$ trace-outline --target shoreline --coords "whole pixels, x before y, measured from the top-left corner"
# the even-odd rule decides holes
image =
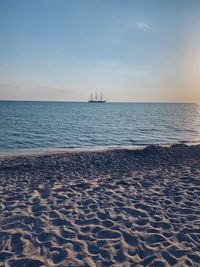
[[[143,149],[147,147],[147,145],[139,145],[135,146],[129,145],[131,146],[95,146],[81,147],[77,147],[55,148],[46,148],[26,149],[18,149],[1,151],[0,154],[0,160],[6,158],[20,157],[33,156],[57,155],[72,153],[76,153],[87,152],[85,153],[94,152],[110,151],[117,150],[139,150]]]
[[[125,150],[132,150],[134,151],[147,149],[145,148],[150,147],[154,147],[169,148],[169,147],[185,145],[186,146],[199,146],[200,142],[183,142],[182,143],[178,143],[148,144],[128,145],[124,145],[102,146],[94,146],[76,147],[54,148],[39,148],[17,149],[9,149],[0,151],[0,160],[7,158],[21,157],[34,156],[38,156],[53,155],[62,154],[88,152],[116,151]]]
[[[169,147],[149,146],[141,150],[130,150],[126,149],[105,151],[81,152],[55,154],[20,156],[0,159],[0,259],[4,266],[105,266],[167,266],[198,266],[200,261],[200,230],[200,145],[194,146],[187,146],[183,144]]]

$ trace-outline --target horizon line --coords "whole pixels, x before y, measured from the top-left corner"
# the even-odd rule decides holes
[[[199,102],[191,101],[108,101],[103,104],[108,103],[147,103],[170,104],[200,104],[200,100]],[[24,99],[26,100],[20,99],[16,99],[8,100],[10,99],[1,100],[0,98],[0,102],[53,102],[70,103],[88,103],[88,101],[87,100],[83,101],[85,100],[30,100]]]

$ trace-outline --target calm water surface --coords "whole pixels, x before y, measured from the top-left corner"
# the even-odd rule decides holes
[[[200,142],[200,105],[196,104],[168,104],[136,103],[112,103],[98,104],[80,103],[58,102],[30,102],[0,101],[0,152],[20,149],[63,148],[115,146],[127,146],[153,144],[165,144],[182,143],[186,142],[193,143]]]

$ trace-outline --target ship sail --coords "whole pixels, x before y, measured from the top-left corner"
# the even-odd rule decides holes
[[[88,101],[88,103],[104,103],[108,100],[105,100],[102,91],[99,95],[99,96],[98,98],[98,94],[96,91],[93,98],[93,94],[92,92]]]
[[[93,101],[93,93],[91,93],[89,101]]]

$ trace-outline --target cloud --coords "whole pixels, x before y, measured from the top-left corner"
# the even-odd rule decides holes
[[[137,28],[142,30],[145,29],[150,29],[150,25],[144,22],[140,21],[141,22],[136,22],[136,26]]]
[[[0,100],[52,100],[67,100],[72,98],[76,98],[77,90],[56,87],[46,86],[40,86],[34,85],[36,86],[30,85],[32,86],[26,85],[5,84],[0,84]]]

